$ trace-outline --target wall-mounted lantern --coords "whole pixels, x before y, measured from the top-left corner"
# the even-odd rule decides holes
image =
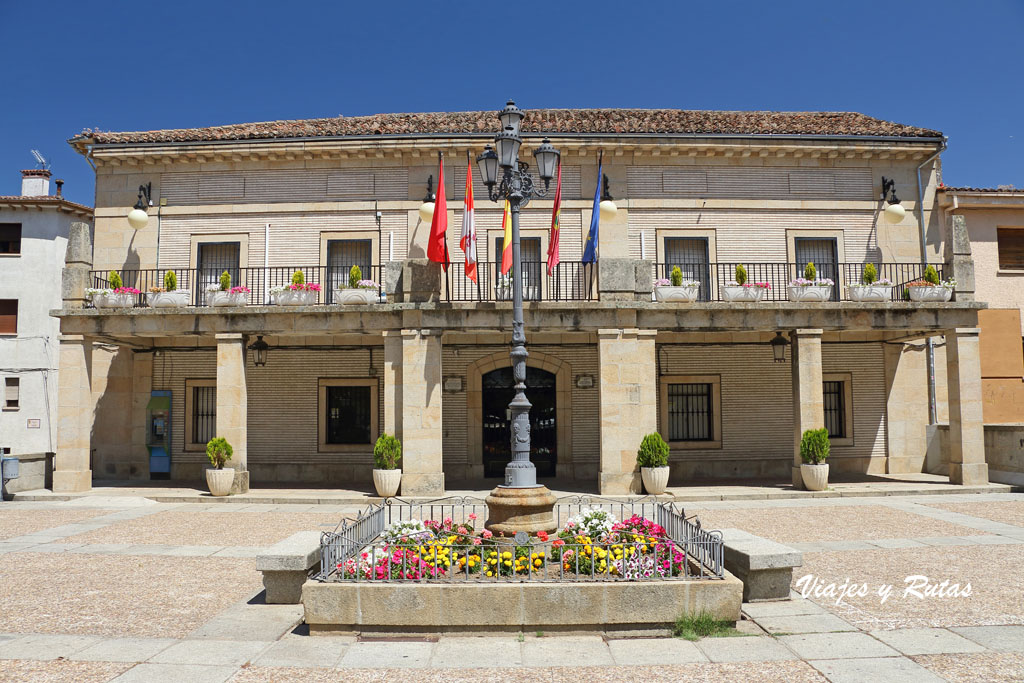
[[[785,350],[789,343],[788,339],[782,336],[782,332],[777,331],[775,337],[769,341],[772,348],[774,362],[779,363],[785,363]]]
[[[254,364],[257,367],[263,367],[266,365],[269,346],[263,339],[263,335],[258,335],[256,341],[251,344],[248,348],[253,352]]]
[[[901,206],[899,198],[895,195],[895,180],[882,176],[882,199],[886,201],[887,205],[883,212],[886,222],[892,224],[896,224],[902,221],[906,213],[905,209]],[[886,192],[890,192],[890,196],[886,198]]]
[[[127,218],[130,225],[134,230],[140,230],[146,226],[149,218],[146,209],[149,206],[153,206],[151,195],[151,183],[139,186],[137,202],[132,210],[128,213]]]
[[[434,199],[436,198],[433,189],[433,175],[428,176],[427,189],[423,202],[419,208],[418,212],[420,219],[423,223],[431,223],[435,207]]]

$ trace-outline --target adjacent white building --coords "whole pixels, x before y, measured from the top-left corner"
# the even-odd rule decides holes
[[[55,181],[55,194],[51,194],[50,170],[35,169],[22,171],[21,195],[0,197],[0,447],[11,454],[30,461],[56,451],[57,370],[59,339],[59,320],[49,315],[50,311],[61,307],[61,275],[71,222],[92,222],[93,212],[91,208],[63,199],[61,191],[62,180]]]

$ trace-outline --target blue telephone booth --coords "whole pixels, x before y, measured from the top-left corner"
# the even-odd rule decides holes
[[[150,458],[149,468],[150,472],[150,479],[169,479],[171,460],[170,453],[171,437],[171,391],[165,390],[156,390],[151,392],[151,399],[147,406],[147,446]]]

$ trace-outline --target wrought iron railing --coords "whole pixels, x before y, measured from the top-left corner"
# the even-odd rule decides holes
[[[598,299],[596,265],[577,261],[564,261],[557,264],[548,276],[546,263],[538,261],[521,263],[524,301],[589,301]],[[444,278],[444,296],[447,301],[512,301],[512,270],[502,275],[500,262],[477,262],[477,278],[475,282],[466,276],[464,262],[449,263]]]
[[[670,278],[672,268],[679,265],[685,280],[698,280],[701,284],[697,301],[723,301],[725,285],[734,280],[737,265],[743,265],[747,273],[747,283],[766,283],[771,286],[763,294],[762,301],[786,301],[788,297],[787,287],[790,281],[804,276],[805,263],[765,262],[668,263],[660,262],[654,264],[654,280]],[[860,283],[865,263],[826,263],[815,263],[818,278],[827,278],[833,280],[832,301],[849,300],[849,286]],[[923,277],[926,266],[919,263],[874,263],[879,280],[887,279],[893,283],[891,300],[902,301],[908,297],[906,285]],[[943,264],[932,264],[942,278],[943,274]]]

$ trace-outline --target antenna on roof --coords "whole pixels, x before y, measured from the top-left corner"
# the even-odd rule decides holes
[[[31,152],[40,168],[44,170],[49,170],[49,163],[38,150],[33,149]]]

